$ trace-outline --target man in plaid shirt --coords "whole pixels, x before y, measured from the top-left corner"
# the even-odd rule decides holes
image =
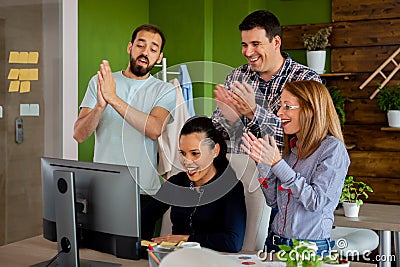
[[[321,82],[320,76],[313,70],[292,60],[288,54],[281,51],[281,27],[279,21],[274,14],[265,10],[259,10],[248,15],[239,26],[242,38],[242,54],[247,58],[248,63],[233,70],[227,77],[224,85],[217,85],[214,91],[218,106],[211,117],[217,129],[223,133],[225,137],[231,141],[230,153],[243,153],[240,147],[243,132],[250,131],[258,137],[262,137],[266,134],[274,136],[281,153],[283,146],[283,131],[280,120],[276,115],[279,108],[279,99],[285,83],[300,80],[315,80]]]

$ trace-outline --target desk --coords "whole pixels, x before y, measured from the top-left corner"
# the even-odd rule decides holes
[[[379,246],[379,254],[387,256],[385,261],[379,261],[379,267],[390,267],[391,265],[390,259],[391,251],[391,232],[394,232],[395,247],[396,253],[395,252],[396,266],[400,267],[400,251],[399,253],[400,241],[399,235],[400,229],[400,205],[394,205],[374,204],[366,203],[360,207],[359,217],[355,218],[349,218],[344,216],[344,210],[342,209],[335,211],[335,218],[334,225],[337,226],[378,230],[380,239]]]
[[[14,267],[24,267],[48,260],[49,260],[57,253],[57,244],[49,241],[40,236],[36,236],[0,247],[0,262],[1,266]],[[149,267],[148,260],[133,260],[119,259],[112,255],[95,251],[88,249],[80,249],[79,251],[81,259],[86,259],[98,261],[102,261],[122,264],[123,267]],[[351,262],[350,267],[374,267],[377,265],[365,263]],[[244,253],[247,254],[253,254],[254,252],[250,253]]]
[[[24,267],[48,260],[49,260],[57,254],[57,243],[48,241],[41,236],[37,236],[13,243],[8,244],[0,247],[0,265],[10,267]],[[125,267],[148,267],[149,265],[147,260],[133,260],[121,259],[109,254],[103,253],[88,249],[79,249],[80,259],[87,259],[91,260],[118,263]]]

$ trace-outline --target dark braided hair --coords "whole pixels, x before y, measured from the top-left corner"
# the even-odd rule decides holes
[[[226,157],[227,151],[227,145],[221,134],[218,132],[213,124],[211,119],[205,116],[195,116],[188,119],[185,123],[180,132],[180,136],[184,135],[188,135],[194,133],[204,133],[206,137],[212,140],[213,142],[212,148],[214,148],[215,144],[219,144],[220,150],[218,156],[214,158],[213,163],[217,170],[218,171],[225,170],[229,163]]]

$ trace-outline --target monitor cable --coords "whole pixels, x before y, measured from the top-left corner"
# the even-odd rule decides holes
[[[49,267],[58,257],[61,253],[69,253],[69,252],[71,249],[71,244],[67,237],[63,237],[61,240],[61,251],[60,251],[49,261],[45,267]]]
[[[63,253],[65,252],[61,250],[61,251],[58,252],[57,255],[54,256],[45,266],[45,267],[49,267],[57,258],[61,253]]]

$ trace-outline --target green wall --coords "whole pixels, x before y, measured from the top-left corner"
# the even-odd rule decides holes
[[[168,66],[172,66],[181,63],[186,63],[205,60],[205,55],[209,53],[208,38],[205,29],[205,5],[210,0],[198,0],[194,1],[180,0],[150,0],[150,22],[160,26],[166,35],[167,43],[165,48],[164,55],[167,59]],[[204,84],[192,82],[194,97],[200,97],[204,95]],[[174,77],[175,76],[168,76],[168,80]]]
[[[281,25],[295,25],[302,24],[325,23],[331,23],[331,0],[321,0],[317,1],[313,0],[280,0],[278,1],[267,1],[267,9],[276,14],[280,21]],[[289,50],[285,52],[288,52],[293,59],[301,63],[306,65],[306,53],[302,50]],[[330,66],[330,51],[328,48],[327,53],[327,59],[326,66]],[[299,42],[303,42],[301,36],[299,36]]]
[[[93,7],[93,0],[81,0],[78,2],[79,58],[78,70],[79,76],[79,105],[83,97],[89,79],[96,73],[103,58],[109,60],[113,70],[124,69],[129,61],[126,52],[126,45],[130,40],[132,30],[137,26],[144,23],[151,23],[159,25],[165,33],[167,41],[164,50],[164,55],[167,59],[168,66],[195,61],[209,61],[224,64],[233,67],[246,63],[245,59],[241,54],[241,38],[238,26],[247,14],[258,9],[267,9],[273,12],[279,19],[282,25],[288,25],[331,22],[331,0],[218,0],[120,0],[114,1],[98,0]],[[194,97],[212,97],[214,84],[197,82],[193,84]],[[93,146],[94,140],[92,136],[89,140],[79,145],[79,160],[91,161],[93,156]],[[208,65],[201,71],[205,81],[215,79],[214,67]],[[304,64],[306,63],[305,54],[303,50],[288,51],[292,58]],[[195,110],[200,113],[209,114],[214,108],[206,104],[201,108]],[[302,42],[301,36],[298,42]]]

